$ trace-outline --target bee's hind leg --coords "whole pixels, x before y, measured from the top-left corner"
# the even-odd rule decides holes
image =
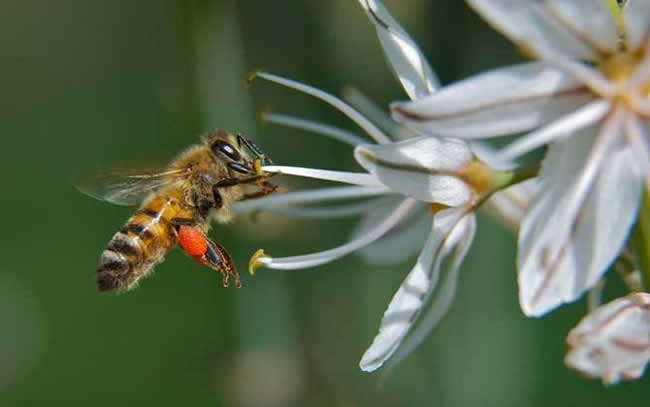
[[[241,288],[241,279],[230,255],[224,247],[206,237],[207,246],[207,250],[205,254],[206,265],[222,273],[223,285],[226,288],[229,284],[229,278],[232,274],[236,288]]]
[[[234,279],[236,287],[241,287],[241,282],[240,277],[230,255],[224,247],[208,238],[204,233],[195,227],[190,225],[180,225],[178,229],[179,244],[183,250],[200,264],[204,265],[214,270],[221,272],[222,276],[223,286],[228,287],[230,274]]]

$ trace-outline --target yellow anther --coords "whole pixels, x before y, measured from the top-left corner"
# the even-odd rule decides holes
[[[265,174],[263,170],[262,169],[261,159],[258,158],[253,161],[253,167],[257,175],[263,176]]]
[[[259,260],[262,258],[271,258],[264,251],[263,249],[258,249],[251,257],[249,261],[248,267],[248,271],[251,276],[255,274],[257,268],[258,268],[264,265],[265,264]]]

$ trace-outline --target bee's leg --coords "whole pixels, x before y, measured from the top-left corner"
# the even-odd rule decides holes
[[[259,186],[260,190],[256,192],[250,193],[244,195],[241,200],[255,199],[263,197],[270,194],[274,192],[280,187],[264,180]]]
[[[207,250],[205,254],[206,264],[209,267],[221,272],[222,274],[223,286],[226,287],[229,285],[229,276],[232,275],[234,279],[235,285],[238,289],[242,286],[240,277],[230,255],[224,247],[206,237],[207,245]]]
[[[226,178],[221,180],[214,185],[215,188],[224,188],[242,184],[246,184],[258,182],[263,179],[268,177],[261,175],[255,175],[250,177],[242,178]]]
[[[221,272],[223,277],[223,287],[229,286],[229,276],[233,275],[236,287],[241,287],[241,280],[229,254],[224,247],[209,239],[204,233],[194,226],[186,225],[180,225],[178,231],[179,244],[184,251],[200,264],[204,265],[214,270]]]
[[[256,144],[247,138],[238,132],[237,137],[238,146],[241,148],[242,144],[246,146],[251,153],[258,159],[272,166],[272,162]]]

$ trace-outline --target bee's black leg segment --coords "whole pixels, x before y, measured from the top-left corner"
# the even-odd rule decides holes
[[[208,238],[206,238],[207,246],[207,250],[205,254],[205,260],[207,266],[222,273],[223,286],[228,288],[230,275],[233,276],[236,287],[241,287],[241,279],[229,253],[228,253],[224,247]]]
[[[223,200],[219,191],[219,188],[215,184],[212,188],[213,198],[214,202],[214,206],[216,209],[220,209],[223,205]]]
[[[252,177],[240,178],[226,178],[213,185],[217,188],[222,188],[229,187],[242,184],[246,184],[255,182],[266,177],[261,175],[250,176]]]

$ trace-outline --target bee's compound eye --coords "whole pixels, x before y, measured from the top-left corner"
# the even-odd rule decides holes
[[[221,153],[225,155],[229,158],[234,161],[240,161],[241,157],[240,153],[229,143],[222,140],[218,140],[213,143],[211,147],[214,153],[217,154]]]

